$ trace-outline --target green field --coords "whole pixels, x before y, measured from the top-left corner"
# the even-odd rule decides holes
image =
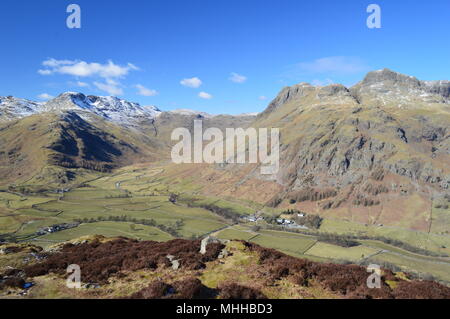
[[[247,241],[256,236],[255,233],[253,233],[249,231],[240,230],[235,228],[229,228],[231,229],[226,229],[218,233],[216,236],[221,239],[230,240],[242,240]]]
[[[339,259],[357,262],[374,254],[380,251],[379,249],[374,249],[369,247],[363,246],[359,246],[347,248],[321,242],[318,242],[304,254],[309,255],[331,259]]]
[[[344,260],[358,262],[369,257],[375,261],[392,263],[404,269],[419,273],[429,273],[443,280],[449,280],[450,268],[450,259],[419,255],[376,240],[360,240],[361,246],[346,248],[317,241],[317,234],[322,232],[335,234],[350,235],[382,236],[403,241],[415,246],[441,253],[449,253],[450,237],[443,234],[433,233],[427,234],[399,228],[369,226],[342,220],[325,219],[319,231],[311,235],[265,229],[263,221],[261,230],[253,228],[251,223],[236,225],[202,206],[210,205],[229,210],[239,215],[254,214],[257,210],[277,217],[276,209],[262,207],[254,203],[230,198],[206,197],[195,193],[191,183],[186,183],[183,179],[162,177],[163,169],[157,168],[131,169],[126,167],[108,176],[101,174],[97,176],[92,175],[90,180],[83,180],[83,185],[75,186],[63,194],[51,191],[34,194],[21,194],[6,190],[0,191],[0,233],[19,242],[29,242],[46,248],[58,243],[89,235],[103,235],[107,237],[121,236],[144,240],[167,241],[175,236],[185,238],[197,238],[212,234],[222,239],[235,239],[249,241],[265,247],[276,249],[297,257],[326,262],[340,261]],[[82,222],[78,227],[40,236],[36,234],[42,228],[58,224],[71,223],[76,220]],[[443,228],[436,223],[446,223],[448,216],[442,211],[436,210],[434,228],[442,232]],[[179,197],[175,204],[169,201],[170,193],[177,193]],[[164,227],[176,228],[176,234],[169,232]],[[154,224],[144,226],[142,221],[150,221]],[[190,186],[183,190],[186,185]]]
[[[450,263],[440,262],[427,261],[403,256],[398,254],[392,253],[383,253],[372,258],[371,261],[380,263],[387,262],[395,265],[401,267],[404,272],[410,272],[418,274],[425,275],[431,274],[436,278],[443,281],[450,282]]]
[[[281,251],[290,253],[299,256],[304,254],[310,247],[316,243],[316,239],[308,237],[299,235],[270,231],[264,231],[259,235],[253,238],[251,241],[262,246],[273,248]]]
[[[52,225],[72,222],[81,219],[107,219],[113,216],[126,216],[131,219],[143,220],[152,220],[161,225],[172,225],[182,220],[182,225],[178,230],[179,236],[187,238],[202,236],[209,233],[227,226],[226,221],[209,211],[201,208],[190,208],[183,205],[169,202],[167,194],[161,194],[161,188],[157,186],[150,190],[151,194],[143,195],[132,193],[121,188],[116,190],[116,182],[129,179],[137,174],[130,174],[126,173],[112,177],[102,177],[81,188],[76,188],[65,193],[63,197],[26,197],[8,193],[1,193],[4,199],[10,202],[8,212],[0,212],[0,233],[9,233],[19,240],[31,240],[39,229]],[[159,240],[160,236],[153,237],[143,234],[131,234],[118,223],[105,227],[100,223],[93,224],[82,224],[76,229],[65,230],[59,233],[43,236],[39,239],[64,240],[72,239],[79,235],[92,234],[99,234],[113,236],[129,236],[135,238],[152,239]],[[23,203],[19,207],[18,203]]]
[[[93,234],[100,235],[107,237],[121,237],[119,236],[142,240],[166,241],[174,238],[172,236],[154,227],[142,225],[133,225],[132,223],[120,222],[97,222],[99,223],[83,224],[76,228],[65,230],[60,232],[54,233],[39,237],[40,238],[32,243],[39,243],[44,246],[50,246],[50,245]]]
[[[428,233],[395,227],[390,227],[386,226],[382,227],[371,225],[367,226],[362,224],[349,222],[350,221],[325,219],[320,229],[321,232],[328,233],[334,233],[344,235],[364,235],[372,237],[384,237],[404,242],[416,247],[442,254],[450,255],[450,236],[434,233]],[[445,223],[441,228],[448,227]]]

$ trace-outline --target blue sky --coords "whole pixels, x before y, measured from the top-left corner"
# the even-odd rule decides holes
[[[409,0],[384,1],[376,0],[367,1],[235,0],[193,0],[189,1],[167,0],[70,0],[1,0],[0,5],[0,37],[1,41],[0,78],[0,96],[10,95],[37,100],[67,91],[79,91],[87,94],[104,95],[112,94],[146,105],[156,105],[165,110],[188,108],[214,113],[237,113],[262,111],[282,87],[300,82],[356,84],[368,71],[386,67],[426,80],[450,79],[450,0],[413,1]],[[381,6],[382,29],[370,29],[366,27],[367,7],[372,2]],[[68,29],[66,8],[71,2],[81,6],[81,29]]]

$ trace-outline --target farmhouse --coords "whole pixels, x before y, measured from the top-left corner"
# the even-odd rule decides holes
[[[245,216],[244,215],[243,220],[250,222],[256,222],[262,220],[263,218],[259,216],[255,215],[248,215],[250,216]]]
[[[68,229],[74,228],[79,226],[79,223],[65,223],[63,224],[59,224],[46,227],[42,228],[39,231],[38,229],[37,235],[41,236],[46,234],[53,233],[61,231]]]
[[[282,218],[278,218],[280,219],[277,219],[277,223],[280,225],[287,225],[294,224],[294,222],[290,220]]]

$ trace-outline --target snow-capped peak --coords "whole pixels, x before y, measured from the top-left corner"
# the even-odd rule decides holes
[[[82,115],[88,115],[92,113],[119,124],[130,125],[139,120],[151,120],[158,116],[161,112],[156,106],[141,106],[140,104],[126,101],[126,100],[110,96],[87,96],[81,93],[70,92],[66,92],[56,98],[49,101],[43,106],[43,111],[53,112],[58,111],[68,111],[66,110],[80,111],[85,114],[79,114]]]
[[[190,109],[178,109],[176,110],[170,111],[170,113],[189,116],[200,116],[206,118],[210,118],[216,116],[205,112],[198,111]]]
[[[56,113],[60,112],[71,111],[77,112],[81,117],[88,118],[94,114],[112,122],[122,125],[132,126],[141,121],[152,120],[159,116],[162,112],[155,106],[141,106],[140,104],[127,101],[116,97],[108,96],[87,96],[81,93],[73,92],[66,92],[59,95],[59,96],[44,103],[39,103],[23,99],[11,97],[0,97],[0,119],[4,121],[23,118],[34,114],[48,112]]]
[[[242,113],[235,116],[239,117],[255,117],[259,115],[261,113],[257,112],[253,112],[249,113]]]
[[[42,105],[42,103],[34,102],[29,100],[17,98],[10,96],[6,97],[0,97],[0,119],[5,120],[9,120],[29,116],[38,112]]]

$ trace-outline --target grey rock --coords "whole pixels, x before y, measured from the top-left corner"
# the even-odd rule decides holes
[[[222,243],[222,241],[221,240],[214,237],[209,236],[205,238],[201,241],[201,246],[200,253],[204,255],[207,251],[207,245],[214,243]]]
[[[223,259],[229,256],[229,253],[227,249],[225,247],[220,253],[218,257],[218,259]]]

